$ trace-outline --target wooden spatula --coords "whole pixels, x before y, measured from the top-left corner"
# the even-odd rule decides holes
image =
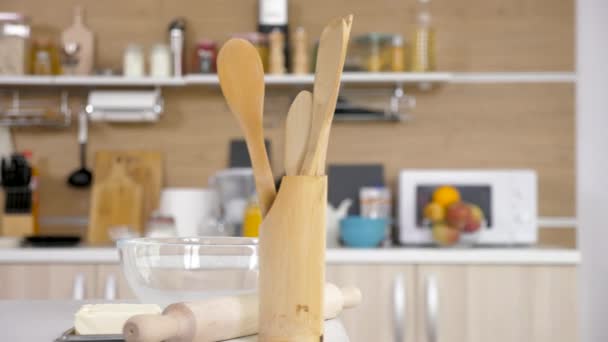
[[[231,39],[223,46],[218,55],[217,63],[220,85],[224,96],[232,112],[237,119],[244,134],[248,151],[251,159],[260,206],[263,216],[268,211],[276,195],[276,191],[273,177],[264,142],[263,121],[264,85],[264,72],[262,62],[258,52],[252,44],[242,39]]]
[[[284,159],[286,175],[290,176],[297,175],[302,167],[302,163],[305,157],[307,144],[311,126],[312,106],[312,94],[308,91],[301,91],[292,103],[287,116],[285,131],[285,144]]]
[[[352,15],[345,18],[336,19],[323,30],[320,40],[317,55],[313,96],[313,105],[311,130],[307,146],[307,150],[301,173],[305,175],[323,175],[325,170],[325,163],[330,129],[335,109],[346,52],[352,19]]]

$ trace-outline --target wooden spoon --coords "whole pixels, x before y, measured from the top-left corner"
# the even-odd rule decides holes
[[[350,30],[352,14],[345,19],[341,18],[333,20],[323,31],[320,39],[317,57],[313,95],[313,105],[311,131],[308,142],[306,156],[301,170],[303,175],[323,175],[325,171],[325,164],[329,134],[337,100]]]
[[[285,144],[284,159],[286,175],[291,176],[299,174],[305,155],[311,126],[312,104],[312,94],[308,91],[301,91],[294,100],[289,110],[286,121],[285,134]]]
[[[267,213],[276,195],[276,190],[272,173],[264,142],[263,121],[264,81],[264,72],[262,63],[258,52],[252,44],[242,39],[232,39],[224,44],[218,55],[217,61],[218,73],[221,89],[230,109],[237,119],[245,137],[247,147],[251,160],[262,216]]]

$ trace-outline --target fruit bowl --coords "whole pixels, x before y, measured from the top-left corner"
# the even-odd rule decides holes
[[[195,238],[140,238],[120,240],[117,244],[122,268],[130,288],[142,303],[153,303],[165,306],[176,302],[198,300],[211,297],[256,292],[258,282],[258,268],[257,239],[231,237],[197,237]]]
[[[433,239],[436,245],[441,246],[460,246],[462,247],[475,245],[478,241],[482,230],[486,229],[487,225],[487,221],[482,207],[474,202],[468,202],[466,198],[462,198],[460,191],[455,186],[444,185],[435,189],[431,197],[424,207],[422,212],[423,222],[423,226],[432,230]]]

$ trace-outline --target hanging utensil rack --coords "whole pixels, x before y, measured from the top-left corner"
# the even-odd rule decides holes
[[[24,100],[22,95],[19,90],[14,90],[6,93],[0,93],[0,126],[17,127],[31,127],[36,126],[62,128],[70,126],[71,120],[71,113],[68,101],[69,97],[67,91],[61,91],[59,95],[58,101],[45,99],[35,100]]]

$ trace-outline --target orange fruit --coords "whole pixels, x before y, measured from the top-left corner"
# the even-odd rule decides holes
[[[445,208],[441,205],[432,201],[425,206],[423,213],[424,213],[424,217],[428,219],[433,222],[443,221],[445,217],[445,212],[446,212]]]
[[[459,191],[455,187],[451,186],[441,186],[436,189],[433,194],[433,202],[437,203],[445,208],[450,205],[460,201],[461,197]]]

